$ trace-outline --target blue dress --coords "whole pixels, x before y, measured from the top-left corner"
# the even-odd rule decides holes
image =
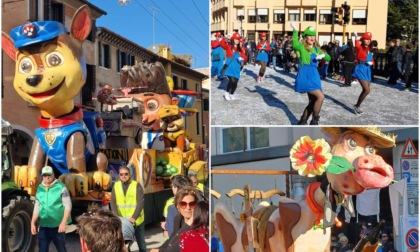
[[[304,93],[309,92],[315,90],[322,90],[322,88],[319,74],[317,66],[318,66],[318,62],[316,59],[316,53],[312,53],[310,56],[311,58],[311,64],[302,65],[299,69],[299,71],[296,78],[295,85],[295,91],[297,92]]]
[[[366,61],[359,61],[355,68],[352,76],[360,80],[365,80],[370,82],[371,80],[371,66],[366,63],[372,61],[372,54],[370,51],[367,56]]]
[[[227,70],[226,70],[224,75],[227,76],[233,77],[237,79],[241,78],[240,77],[240,67],[241,67],[239,59],[240,55],[240,53],[235,51],[234,53],[233,51],[233,57],[228,57],[226,60],[225,64],[229,65],[228,66]]]

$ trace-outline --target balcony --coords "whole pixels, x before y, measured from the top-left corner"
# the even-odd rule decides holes
[[[213,11],[215,11],[220,10],[226,8],[228,8],[228,2],[225,0],[221,0],[217,2],[211,7],[212,12]]]

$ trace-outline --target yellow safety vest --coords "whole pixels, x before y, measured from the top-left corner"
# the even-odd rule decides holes
[[[199,184],[198,182],[197,187],[200,191],[204,193],[204,184],[200,183]]]
[[[136,200],[137,186],[138,182],[133,180],[128,187],[127,191],[125,196],[124,194],[121,181],[116,182],[114,187],[116,198],[116,203],[119,215],[126,218],[131,218],[133,215],[135,211],[137,204]],[[139,217],[136,219],[135,224],[138,225],[142,224],[144,221],[144,209],[142,209]]]

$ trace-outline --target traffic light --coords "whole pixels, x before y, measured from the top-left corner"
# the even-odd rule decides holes
[[[348,3],[346,1],[343,5],[342,3],[343,16],[342,19],[344,23],[344,24],[348,24],[350,20],[350,6],[346,4]]]
[[[336,24],[340,24],[341,26],[342,22],[342,17],[343,11],[342,13],[342,8],[332,8],[333,13],[334,17],[334,23]]]

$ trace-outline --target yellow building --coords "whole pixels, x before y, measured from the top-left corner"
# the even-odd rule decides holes
[[[273,37],[278,38],[286,34],[291,35],[293,31],[289,24],[292,22],[299,26],[301,32],[308,26],[313,26],[317,31],[317,39],[321,44],[325,41],[329,42],[335,40],[343,41],[343,26],[334,22],[336,18],[332,10],[334,8],[340,8],[345,1],[293,0],[278,1],[272,0],[257,1],[255,0],[211,0],[211,29],[212,33],[217,32],[228,34],[236,31],[240,32],[242,26],[243,36],[255,40],[260,32],[266,32],[269,40]],[[357,32],[359,36],[368,31],[373,33],[373,39],[378,41],[378,48],[385,48],[386,44],[386,34],[388,7],[388,1],[384,0],[353,0],[347,2],[350,7],[350,19],[345,28],[346,35],[346,39],[353,36],[353,32]]]

